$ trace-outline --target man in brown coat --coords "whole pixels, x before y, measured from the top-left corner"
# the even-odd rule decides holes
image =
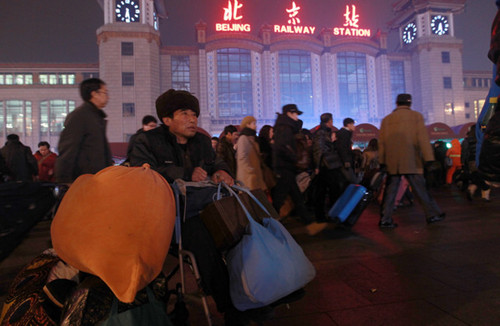
[[[428,225],[443,220],[445,215],[437,205],[426,189],[423,175],[424,163],[433,161],[434,157],[422,115],[418,112],[411,110],[412,99],[410,94],[398,94],[396,102],[397,106],[395,110],[383,119],[380,130],[379,149],[379,158],[381,166],[387,169],[388,174],[380,220],[379,227],[391,229],[397,227],[392,218],[393,208],[402,175],[408,180],[417,199],[423,207]]]

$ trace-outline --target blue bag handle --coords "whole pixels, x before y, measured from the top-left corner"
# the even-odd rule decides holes
[[[224,186],[230,193],[230,194],[234,196],[242,208],[248,220],[251,225],[255,226],[255,224],[258,224],[253,218],[241,200],[230,186],[223,182],[221,182],[222,186]]]
[[[234,185],[232,188],[245,193],[256,202],[261,209],[267,214],[271,217],[271,215],[267,209],[247,188],[242,187]]]
[[[176,220],[174,228],[175,226],[176,243],[178,244],[180,243],[181,235],[181,228],[180,207],[180,201],[179,197],[180,191],[177,184],[175,182],[171,185],[174,192],[176,205]]]

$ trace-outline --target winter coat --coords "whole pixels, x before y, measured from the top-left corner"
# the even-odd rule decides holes
[[[490,120],[487,125],[483,142],[481,149],[478,169],[485,180],[496,182],[500,182],[500,114],[498,110]]]
[[[44,157],[38,150],[34,155],[38,163],[38,173],[39,181],[44,182],[55,182],[55,176],[54,172],[57,155],[55,153],[51,152]]]
[[[237,163],[237,180],[241,181],[247,187],[251,190],[260,189],[267,190],[267,187],[264,181],[263,172],[261,166],[262,164],[259,146],[256,140],[255,131],[245,128],[240,134],[237,143],[236,157]]]
[[[418,112],[411,110],[409,106],[398,106],[394,111],[383,119],[381,124],[379,140],[379,162],[386,165],[389,174],[423,174],[424,161],[425,162],[434,160],[434,156],[422,115]]]
[[[331,142],[331,136],[332,130],[324,125],[320,125],[320,128],[315,132],[313,142],[313,157],[314,161],[315,169],[324,168],[330,170],[342,167],[342,162],[336,147],[336,142]]]
[[[5,160],[5,161],[11,181],[33,181],[33,176],[38,175],[38,167],[37,162],[31,151],[30,147],[24,145],[18,140],[8,140],[5,145],[5,146],[0,149],[1,154]]]
[[[341,128],[337,133],[337,137],[336,144],[339,155],[341,160],[344,167],[348,167],[347,165],[354,167],[354,162],[352,148],[352,134],[353,132],[345,128]]]
[[[200,167],[206,171],[209,176],[220,170],[230,173],[227,165],[221,158],[216,158],[216,154],[212,147],[210,138],[204,134],[198,133],[188,140],[187,144],[183,145],[177,143],[176,136],[170,132],[168,127],[162,124],[160,127],[138,134],[134,143],[130,156],[130,162],[131,166],[141,166],[145,163],[150,164],[151,168],[160,173],[167,181],[171,183],[180,178],[186,181],[191,181],[192,174],[195,167]]]
[[[297,154],[297,149],[295,135],[299,133],[302,127],[302,121],[300,120],[295,121],[285,114],[278,114],[274,128],[274,136],[273,159],[274,171],[285,170],[296,172]]]
[[[452,147],[447,151],[446,156],[452,159],[452,165],[457,166],[461,166],[461,147],[460,143],[458,139],[453,139],[451,142]]]
[[[236,176],[237,167],[236,158],[236,152],[233,146],[233,143],[227,140],[226,137],[222,137],[217,147],[217,154],[222,160],[226,162],[229,168],[231,173],[230,173],[233,177]]]
[[[465,168],[466,167],[468,166],[469,162],[475,162],[476,158],[476,150],[477,140],[475,136],[475,133],[471,133],[473,134],[467,136],[463,141],[461,145],[461,158],[462,164]]]
[[[79,176],[83,174],[94,174],[107,167],[113,165],[112,155],[106,135],[106,115],[103,110],[98,108],[90,102],[86,102],[67,115],[64,125],[64,128],[61,133],[58,146],[59,155],[56,161],[56,181],[66,183],[72,182]]]

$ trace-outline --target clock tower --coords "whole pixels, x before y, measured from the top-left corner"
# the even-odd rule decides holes
[[[399,0],[393,6],[396,18],[392,22],[393,28],[399,31],[400,47],[400,52],[407,54],[410,60],[411,71],[407,72],[412,76],[412,87],[406,90],[413,94],[414,101],[413,108],[423,114],[427,124],[435,122],[441,122],[453,126],[466,122],[463,93],[462,40],[455,38],[454,25],[454,15],[461,13],[464,8],[466,0],[421,0],[417,1],[409,0]]]
[[[142,116],[149,114],[156,116],[155,101],[160,93],[160,35],[158,29],[158,21],[153,0],[105,0],[102,2],[104,11],[104,25],[97,30],[97,40],[99,48],[99,76],[107,85],[110,97],[108,104],[105,110],[108,116],[108,135],[116,135],[109,138],[110,142],[124,142],[141,127]]]

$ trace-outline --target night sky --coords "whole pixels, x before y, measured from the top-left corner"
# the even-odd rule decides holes
[[[51,63],[55,62],[86,63],[98,63],[98,49],[96,43],[96,29],[103,24],[103,12],[96,0],[0,0],[0,63]],[[301,7],[300,16],[304,25],[316,26],[316,36],[321,28],[341,25],[346,4],[357,4],[360,17],[360,28],[388,30],[387,22],[393,18],[392,7],[393,0],[295,0]],[[463,61],[465,70],[491,70],[491,64],[486,57],[489,47],[489,37],[491,24],[496,13],[495,0],[468,0],[464,13],[455,16],[455,35],[464,41]],[[194,45],[195,39],[194,24],[202,19],[209,24],[208,34],[212,33],[215,22],[222,21],[222,8],[227,5],[227,0],[167,0],[168,19],[161,20],[160,25],[163,45]],[[284,24],[282,9],[290,5],[291,0],[239,0],[244,6],[244,19],[253,26],[251,34],[257,35],[261,24]],[[393,31],[389,46],[390,51],[399,45],[395,40],[396,35]]]

